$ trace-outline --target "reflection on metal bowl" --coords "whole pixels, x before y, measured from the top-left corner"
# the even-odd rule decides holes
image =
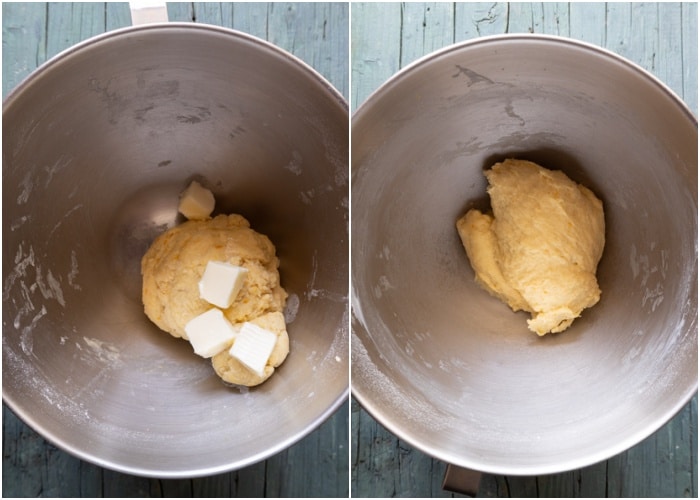
[[[576,469],[622,452],[658,429],[692,397],[697,387],[697,122],[685,105],[654,77],[610,52],[572,40],[536,35],[509,35],[482,38],[440,50],[405,68],[376,91],[355,113],[352,123],[352,392],[374,417],[401,438],[430,455],[465,468],[507,475],[534,475]],[[506,157],[527,159],[556,170],[591,188],[605,203],[607,244],[597,272],[603,298],[565,332],[540,338],[527,330],[525,313],[515,313],[478,287],[454,225],[469,207],[488,207],[483,170]]]
[[[89,40],[48,61],[8,96],[3,110],[3,398],[20,417],[52,442],[86,460],[124,472],[161,477],[206,475],[242,467],[278,452],[313,430],[346,399],[348,387],[348,159],[348,106],[324,79],[301,61],[263,41],[229,30],[208,26],[174,23],[118,30]],[[194,355],[189,344],[158,330],[144,315],[140,297],[140,259],[154,237],[180,221],[177,214],[178,194],[195,178],[215,193],[218,213],[239,213],[276,244],[282,284],[290,294],[286,312],[292,352],[274,377],[256,389],[240,390],[224,386],[207,361]]]

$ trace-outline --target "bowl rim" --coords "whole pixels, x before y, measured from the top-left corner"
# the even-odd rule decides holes
[[[63,60],[94,45],[100,44],[113,38],[127,37],[142,32],[165,32],[176,31],[199,32],[205,35],[210,34],[228,36],[242,40],[265,49],[276,54],[311,75],[334,99],[347,112],[349,108],[347,101],[337,89],[317,70],[297,56],[266,40],[238,30],[206,23],[178,22],[162,22],[118,28],[96,35],[81,41],[61,51],[42,63],[26,76],[12,89],[8,93],[3,100],[3,113],[34,80]]]
[[[667,85],[657,77],[636,63],[606,48],[580,40],[563,36],[534,33],[506,33],[500,34],[483,36],[451,44],[422,56],[406,65],[395,73],[369,94],[365,100],[357,106],[352,116],[352,125],[365,114],[373,102],[377,100],[401,79],[433,60],[463,49],[485,44],[492,44],[502,42],[525,41],[548,42],[590,51],[606,57],[635,71],[659,87],[680,107],[697,126],[697,118],[684,101]]]
[[[347,101],[338,90],[319,72],[303,60],[271,42],[238,30],[206,23],[176,22],[160,22],[126,27],[110,30],[83,40],[63,50],[40,64],[9,91],[3,100],[3,116],[35,81],[63,61],[96,45],[141,33],[155,33],[185,31],[189,33],[230,37],[262,48],[280,57],[286,62],[310,76],[328,95],[344,114],[348,115],[349,107]],[[146,477],[173,479],[199,477],[231,472],[267,459],[281,452],[295,444],[317,429],[337,411],[349,398],[350,389],[349,375],[345,386],[326,408],[299,430],[272,446],[248,457],[214,466],[202,467],[193,466],[176,470],[136,467],[102,458],[97,454],[80,449],[66,440],[49,432],[28,412],[24,410],[19,397],[14,397],[3,389],[2,400],[11,412],[47,441],[77,458],[101,467],[123,473]],[[349,304],[347,305],[340,321],[346,321],[349,316]],[[349,335],[347,335],[348,350],[349,352]],[[5,350],[5,343],[3,339],[3,353]]]
[[[607,446],[594,453],[564,461],[558,460],[549,464],[529,466],[512,466],[506,463],[495,466],[479,462],[478,457],[460,456],[446,451],[397,425],[391,414],[369,395],[372,391],[365,387],[359,387],[356,382],[360,377],[351,378],[351,394],[372,417],[400,439],[430,456],[457,466],[486,473],[516,476],[526,476],[559,473],[582,468],[606,460],[635,446],[668,423],[692,398],[698,392],[698,376],[694,380],[678,400],[661,414],[652,425],[642,428],[611,446]],[[562,36],[531,33],[506,33],[475,38],[451,44],[427,54],[406,65],[375,89],[354,111],[351,122],[351,131],[370,110],[376,102],[381,100],[395,85],[412,73],[420,70],[423,66],[451,53],[484,45],[492,45],[517,41],[555,44],[565,47],[587,51],[633,70],[641,77],[651,82],[670,98],[697,130],[698,120],[686,103],[668,86],[657,77],[637,64],[607,49],[594,44]],[[367,356],[363,340],[356,332],[358,328],[367,334],[368,329],[364,321],[351,267],[351,349],[353,354],[358,351],[353,347],[355,342],[365,351],[361,356]],[[697,329],[697,318],[694,318],[687,330]],[[352,178],[355,179],[355,165],[351,164]],[[697,277],[697,246],[695,272]],[[697,191],[695,191],[695,202],[697,206]]]

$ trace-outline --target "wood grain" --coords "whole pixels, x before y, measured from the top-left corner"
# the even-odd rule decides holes
[[[647,69],[679,95],[697,117],[697,3],[556,3],[502,2],[413,3],[351,3],[351,107],[354,111],[373,92],[397,71],[426,54],[443,46],[481,36],[509,33],[542,33],[570,37],[609,49]],[[625,496],[697,497],[697,399],[696,395],[670,422],[649,438],[626,452],[584,469],[558,474],[534,477],[483,476],[479,496],[518,497],[606,497]],[[434,497],[457,496],[440,489],[446,464],[431,458],[389,433],[353,400],[351,408],[351,494],[358,497],[394,497],[405,496]]]
[[[350,405],[346,402],[330,419],[298,443],[267,460],[234,472],[196,479],[163,479],[138,477],[108,470],[80,460],[52,445],[25,424],[3,404],[3,472],[2,491],[4,497],[47,496],[52,497],[169,497],[192,496],[215,497],[347,497],[349,488],[348,418]],[[168,3],[168,14],[171,21],[208,23],[240,30],[269,41],[293,54],[314,68],[333,84],[347,100],[349,91],[348,70],[349,8],[347,4],[243,3]],[[2,3],[3,52],[3,97],[43,62],[62,51],[92,36],[132,24],[128,3]]]

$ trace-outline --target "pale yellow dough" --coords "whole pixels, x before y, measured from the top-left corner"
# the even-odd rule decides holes
[[[209,261],[223,261],[248,269],[248,274],[241,290],[230,307],[222,310],[226,318],[233,324],[251,321],[278,334],[278,342],[265,370],[265,377],[261,378],[253,373],[242,373],[238,370],[228,370],[224,380],[232,384],[247,385],[256,385],[268,378],[288,354],[288,338],[282,313],[287,294],[280,284],[279,263],[274,246],[267,237],[251,229],[247,220],[239,215],[219,215],[209,220],[190,220],[172,228],[156,238],[142,259],[141,265],[143,278],[142,297],[145,313],[158,327],[176,337],[187,339],[184,327],[194,317],[212,308],[211,304],[200,298],[198,284]],[[214,357],[213,363],[218,374],[216,358],[220,360],[229,357],[227,348],[225,352]]]
[[[251,322],[267,330],[277,334],[278,338],[272,353],[261,377],[247,368],[236,359],[229,355],[228,348],[212,358],[212,364],[217,375],[227,383],[246,386],[254,386],[263,382],[272,375],[274,371],[285,359],[289,351],[289,342],[284,317],[281,312],[271,312],[258,317]]]
[[[457,221],[457,229],[479,284],[486,290],[506,303],[515,311],[522,310],[531,312],[528,328],[539,335],[560,332],[568,328],[584,309],[593,306],[599,301],[601,292],[596,279],[597,266],[602,254],[605,241],[605,226],[602,202],[587,188],[570,180],[563,172],[549,170],[527,161],[510,159],[495,165],[485,173],[489,183],[488,188],[493,214],[485,214],[473,208]]]

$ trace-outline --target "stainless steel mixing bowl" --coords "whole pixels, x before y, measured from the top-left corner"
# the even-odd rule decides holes
[[[352,122],[352,389],[361,404],[393,433],[432,456],[466,468],[508,475],[536,475],[580,468],[624,451],[658,429],[691,398],[697,388],[697,122],[689,110],[667,87],[640,68],[604,50],[568,39],[531,35],[508,35],[479,39],[443,49],[407,67],[384,84],[355,112]],[[564,172],[594,190],[605,203],[607,245],[597,272],[603,297],[565,332],[540,338],[527,330],[525,313],[516,313],[478,287],[454,224],[471,206],[488,207],[483,170],[505,157],[525,158]]]
[[[268,43],[240,33],[211,26],[172,23],[124,29],[99,36],[70,49],[43,66],[8,96],[3,111],[3,397],[12,410],[49,440],[80,457],[100,465],[129,473],[162,477],[198,476],[234,469],[263,459],[299,440],[325,420],[348,396],[348,115],[346,102],[321,76],[299,60]],[[178,194],[195,178],[214,191],[218,213],[240,213],[276,244],[282,283],[290,295],[286,311],[291,354],[270,380],[256,388],[241,390],[224,386],[207,361],[194,355],[189,344],[160,331],[145,317],[140,298],[140,258],[155,236],[183,219],[177,215]]]

